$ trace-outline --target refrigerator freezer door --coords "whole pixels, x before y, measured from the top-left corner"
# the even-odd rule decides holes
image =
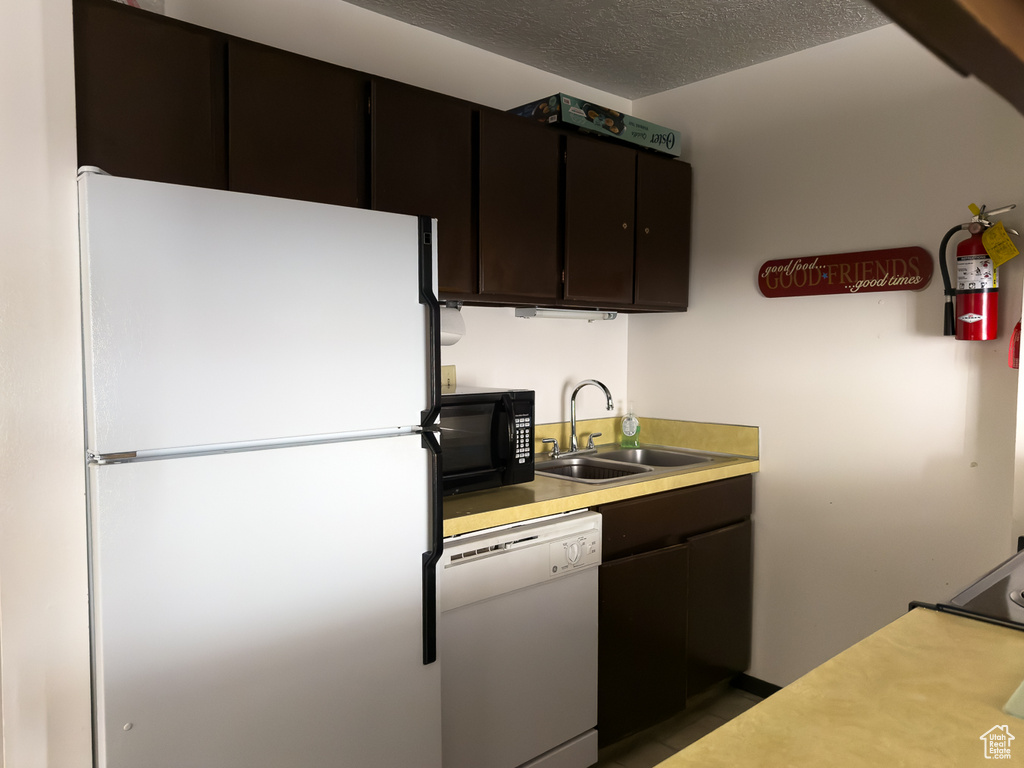
[[[94,453],[105,454],[375,430],[417,425],[428,401],[427,310],[420,302],[417,217],[83,173],[79,182],[89,446]]]
[[[440,664],[422,665],[420,562],[427,545],[428,456],[418,435],[90,467],[98,768],[180,768],[185,765],[233,768],[440,767]]]

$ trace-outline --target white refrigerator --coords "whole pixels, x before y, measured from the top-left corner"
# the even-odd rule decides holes
[[[436,656],[436,564],[442,545],[436,430],[439,383],[434,227],[430,219],[113,177],[85,168],[79,177],[96,765],[100,768],[317,768],[331,766],[440,768],[440,674]]]

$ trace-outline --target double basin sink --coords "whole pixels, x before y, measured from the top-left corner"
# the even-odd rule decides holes
[[[632,479],[644,479],[654,473],[667,473],[690,467],[703,468],[731,457],[712,454],[705,454],[666,447],[645,446],[633,448],[620,448],[616,446],[604,446],[597,449],[549,459],[541,459],[536,462],[535,473],[590,484],[603,484]]]

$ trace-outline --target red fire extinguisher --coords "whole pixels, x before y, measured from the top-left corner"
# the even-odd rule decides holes
[[[957,339],[981,341],[996,339],[998,323],[998,269],[983,241],[983,233],[995,224],[987,217],[1013,210],[1015,204],[987,212],[984,207],[971,209],[976,214],[971,221],[950,229],[943,238],[939,252],[940,265],[944,281],[946,300],[944,324],[944,335],[955,335]],[[956,252],[956,289],[952,289],[946,258],[946,246],[955,233],[967,230],[971,236],[957,244]]]

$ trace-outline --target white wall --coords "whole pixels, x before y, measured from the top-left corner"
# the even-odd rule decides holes
[[[686,315],[630,319],[628,388],[640,411],[670,417],[760,425],[762,469],[755,482],[755,647],[751,674],[781,686],[903,613],[909,601],[946,599],[1013,551],[1011,537],[1017,373],[1006,366],[1008,333],[1019,317],[1024,258],[1002,268],[1000,340],[975,344],[941,337],[943,295],[939,270],[925,291],[766,300],[755,287],[758,267],[765,260],[920,244],[934,255],[945,230],[970,218],[966,205],[1024,203],[1024,119],[979,83],[959,78],[898,29],[891,26],[638,101],[634,113],[684,131],[684,156],[694,164],[695,196],[691,302]],[[1024,229],[1019,210],[1005,218],[1008,226]]]
[[[574,388],[583,379],[594,378],[605,384],[612,393],[617,414],[624,415],[627,407],[627,346],[629,317],[620,314],[615,320],[590,322],[578,320],[516,318],[512,308],[464,307],[462,312],[466,326],[466,336],[455,345],[442,348],[442,365],[456,365],[458,384],[532,389],[536,391],[536,419],[538,424],[569,421],[569,399]],[[608,417],[605,399],[597,388],[587,386],[577,397],[577,416],[581,419]]]
[[[165,9],[168,16],[379,76],[386,77],[504,110],[563,90],[625,111],[631,102],[536,69],[337,0],[166,0]]]
[[[0,155],[4,181],[0,184],[0,667],[1,763],[12,768],[73,767],[91,765],[88,633],[78,277],[73,74],[70,5],[67,0],[23,0],[0,4]]]

